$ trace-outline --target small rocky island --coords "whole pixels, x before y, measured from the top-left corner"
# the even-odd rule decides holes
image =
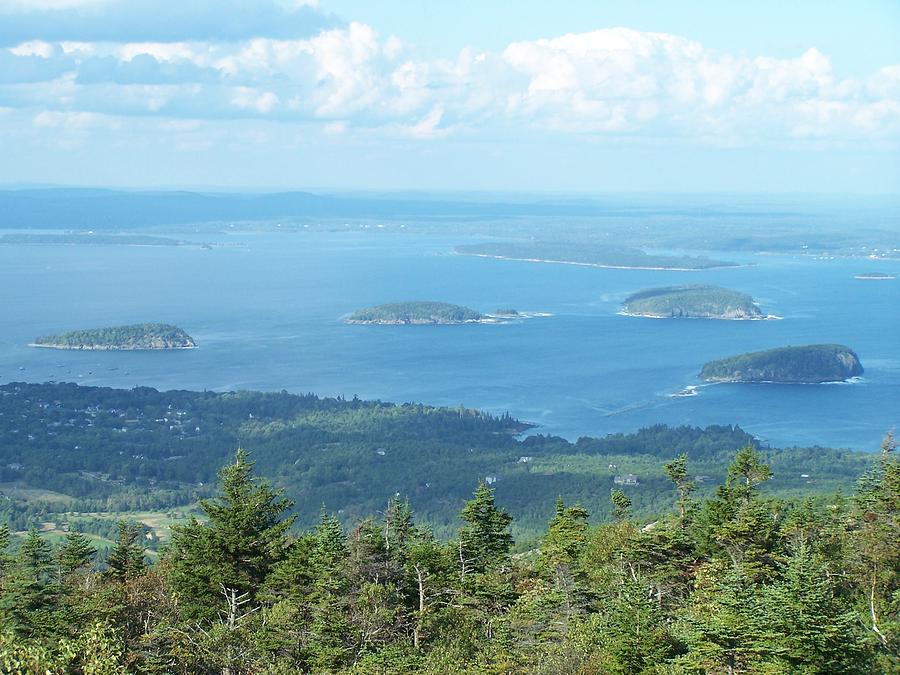
[[[444,325],[468,323],[482,323],[491,322],[491,318],[475,310],[466,307],[448,303],[428,301],[390,303],[369,308],[358,310],[345,319],[348,324],[438,324]]]
[[[779,383],[804,383],[808,384],[841,381],[863,374],[863,368],[856,353],[844,345],[830,344],[791,346],[744,354],[707,363],[702,368],[700,377],[707,382],[756,382]]]
[[[37,338],[30,346],[56,349],[109,351],[114,350],[167,350],[192,348],[196,346],[193,338],[177,326],[161,323],[145,323],[140,324],[74,331]]]
[[[763,314],[750,295],[724,288],[710,285],[684,285],[649,289],[634,293],[624,300],[622,315],[655,318],[683,318],[737,320],[757,320],[769,318]]]

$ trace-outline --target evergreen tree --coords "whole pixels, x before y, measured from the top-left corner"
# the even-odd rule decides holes
[[[458,546],[460,573],[462,577],[471,573],[480,573],[507,564],[509,557],[509,553],[513,540],[509,529],[512,519],[505,511],[496,507],[494,499],[494,492],[482,481],[478,486],[472,499],[466,502],[459,516],[466,524],[459,530]]]
[[[292,506],[290,500],[283,498],[280,490],[274,490],[265,482],[252,477],[253,465],[243,450],[237,450],[235,462],[220,470],[221,496],[216,500],[201,500],[201,506],[207,517],[207,522],[202,523],[194,519],[186,525],[174,527],[169,555],[172,561],[172,579],[174,587],[183,598],[186,615],[193,617],[211,619],[223,608],[222,587],[241,594],[248,593],[254,601],[273,565],[284,558],[289,544],[286,533],[295,518],[284,516],[284,512]]]
[[[613,515],[615,519],[619,521],[627,519],[629,516],[632,503],[631,499],[622,491],[618,489],[612,489],[610,496],[610,500],[613,506]]]
[[[139,542],[142,532],[142,528],[140,524],[121,521],[118,524],[118,535],[115,547],[111,550],[107,560],[108,567],[107,575],[121,583],[144,572],[146,567],[144,561],[144,548]]]
[[[766,648],[776,660],[784,662],[788,672],[820,673],[864,673],[868,668],[864,645],[864,637],[854,612],[835,597],[825,561],[811,551],[806,541],[801,540],[786,564],[783,578],[767,588],[763,596],[765,619],[771,638]]]
[[[75,531],[67,533],[65,542],[58,552],[59,565],[64,578],[90,567],[91,560],[96,552],[95,548],[91,545],[89,539],[82,533]]]
[[[771,478],[772,473],[768,465],[763,462],[757,450],[751,445],[747,445],[739,450],[728,470],[727,479],[727,485],[742,502],[748,502],[752,499],[759,484]]]
[[[0,595],[0,624],[21,636],[54,636],[59,628],[55,615],[57,608],[57,590],[52,581],[52,550],[50,544],[40,537],[36,529],[32,528],[26,536],[12,565],[11,571],[4,581]]]
[[[678,502],[679,511],[682,523],[683,524],[685,519],[690,500],[690,496],[695,488],[695,484],[688,479],[687,464],[687,454],[683,453],[678,457],[663,466],[666,474],[674,484],[679,495]]]

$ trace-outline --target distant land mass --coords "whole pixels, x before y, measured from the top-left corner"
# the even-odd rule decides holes
[[[181,246],[187,243],[183,241],[171,238],[148,235],[139,235],[135,234],[117,235],[84,233],[70,234],[31,234],[17,233],[0,236],[0,244],[27,245],[119,245],[142,246]]]
[[[791,346],[744,354],[707,363],[702,369],[699,377],[710,382],[761,382],[784,383],[818,383],[843,381],[863,373],[863,368],[856,353],[844,345],[832,344],[819,344],[803,346]]]
[[[74,331],[54,335],[38,337],[30,346],[72,350],[163,350],[192,348],[196,346],[193,338],[177,326],[161,323],[144,323],[131,325]]]
[[[623,315],[657,318],[688,318],[738,320],[756,320],[766,318],[750,295],[713,285],[684,285],[643,290],[627,297],[623,304]]]
[[[878,272],[870,272],[857,275],[853,278],[863,280],[893,280],[897,276],[890,274]]]
[[[390,303],[369,308],[357,310],[346,319],[346,323],[359,324],[457,324],[466,323],[489,322],[490,318],[473,309],[448,303],[429,301],[418,301],[414,302]]]
[[[638,248],[577,243],[547,242],[489,242],[456,246],[455,252],[464,255],[535,262],[560,263],[599,267],[631,269],[652,269],[686,271],[723,267],[734,267],[736,263],[719,261],[703,257],[668,255],[651,255]]]

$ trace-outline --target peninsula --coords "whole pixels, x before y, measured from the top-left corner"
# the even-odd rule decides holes
[[[685,285],[647,289],[630,295],[624,300],[622,314],[629,316],[657,318],[679,318],[741,320],[758,320],[768,318],[760,310],[750,295],[720,287],[708,285]]]
[[[138,324],[67,332],[62,334],[38,337],[30,346],[56,349],[109,351],[116,350],[164,350],[192,348],[196,346],[193,338],[180,328],[173,325],[160,323]]]
[[[352,324],[440,324],[444,325],[468,323],[482,323],[493,322],[490,318],[473,309],[448,303],[428,301],[418,301],[414,302],[390,303],[355,311],[345,321]]]
[[[844,345],[832,344],[819,344],[802,346],[791,346],[744,354],[707,363],[702,368],[700,377],[709,382],[820,383],[842,381],[863,373],[863,368],[856,353]]]
[[[457,246],[454,250],[456,254],[533,262],[556,263],[608,268],[689,271],[721,267],[735,267],[736,263],[719,261],[703,257],[676,255],[652,255],[638,248],[577,243],[547,242],[492,242]]]
[[[893,280],[897,276],[890,274],[878,272],[869,272],[869,273],[856,274],[854,278],[860,280]]]

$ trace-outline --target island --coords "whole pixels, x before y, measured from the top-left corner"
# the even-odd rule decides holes
[[[700,377],[707,382],[742,382],[797,383],[807,384],[844,381],[863,373],[863,368],[856,353],[847,346],[836,344],[818,344],[802,346],[791,346],[743,354],[707,363],[702,368]]]
[[[860,280],[892,280],[896,278],[896,276],[891,274],[876,272],[857,274],[854,278]]]
[[[517,309],[503,308],[495,310],[493,315],[497,317],[509,318],[513,318],[521,316]]]
[[[720,267],[735,267],[736,263],[719,261],[703,257],[680,255],[652,255],[638,248],[579,243],[549,242],[492,242],[457,246],[454,250],[456,254],[532,262],[555,263],[607,268],[680,271],[690,271]]]
[[[17,245],[83,245],[106,246],[115,245],[138,246],[186,246],[188,242],[171,238],[148,235],[131,234],[125,235],[115,235],[84,233],[51,234],[14,233],[0,236],[0,244]]]
[[[145,323],[139,324],[73,331],[55,335],[38,337],[30,346],[37,347],[70,350],[90,350],[101,351],[124,350],[160,350],[187,349],[196,347],[194,339],[178,326],[161,323]]]
[[[493,320],[473,309],[448,303],[429,301],[416,301],[414,302],[390,303],[364,309],[357,310],[345,319],[346,323],[355,324],[439,324],[443,325],[469,323],[487,323]]]
[[[679,318],[741,320],[757,320],[770,318],[763,314],[750,295],[713,285],[684,285],[648,289],[632,294],[625,299],[621,313],[628,316],[659,318]]]

